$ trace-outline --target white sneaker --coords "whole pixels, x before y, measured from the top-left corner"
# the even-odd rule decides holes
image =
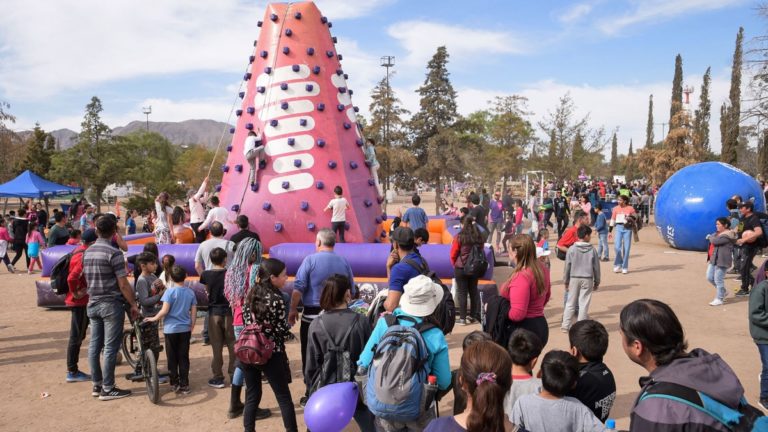
[[[628,269],[622,269],[622,274],[626,274],[628,273]]]
[[[715,298],[715,299],[708,304],[711,306],[720,306],[724,304],[724,302],[720,299]]]
[[[619,266],[614,266],[613,270],[615,274],[616,273],[619,273],[621,271],[621,267]]]

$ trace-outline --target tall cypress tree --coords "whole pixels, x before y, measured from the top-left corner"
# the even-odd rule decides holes
[[[617,174],[619,161],[618,160],[618,147],[617,134],[614,132],[612,139],[611,148],[611,154],[610,167],[611,177]]]
[[[683,80],[682,58],[680,54],[677,54],[675,61],[675,68],[672,86],[672,93],[669,124],[670,124],[670,131],[674,128],[673,124],[676,114],[682,110]]]
[[[704,160],[705,156],[710,153],[709,126],[711,115],[711,101],[709,96],[711,80],[711,67],[708,67],[703,77],[699,102],[699,106],[695,113],[693,129],[693,143],[695,155],[698,161]]]
[[[740,26],[736,39],[736,44],[733,57],[731,83],[728,106],[724,105],[721,111],[721,140],[722,146],[721,157],[721,161],[727,163],[734,165],[738,162],[738,158],[740,110],[741,82],[741,71],[743,60],[743,53],[742,49],[743,39],[743,28]]]
[[[634,156],[633,145],[633,141],[631,138],[625,164],[625,176],[627,182],[631,181],[634,177]]]
[[[654,130],[653,107],[653,97],[652,93],[649,97],[649,102],[647,123],[646,132],[646,141],[645,148],[652,148],[654,141]]]

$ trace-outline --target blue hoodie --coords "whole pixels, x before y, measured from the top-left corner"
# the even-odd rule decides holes
[[[600,212],[597,216],[597,218],[595,224],[595,229],[598,233],[599,234],[604,234],[608,233],[608,227],[606,221],[606,216],[604,212],[600,210]]]

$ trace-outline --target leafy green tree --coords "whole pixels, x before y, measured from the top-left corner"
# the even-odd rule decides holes
[[[721,142],[722,146],[721,155],[721,161],[735,166],[738,162],[739,138],[740,133],[739,122],[740,124],[741,72],[743,61],[743,29],[741,26],[737,34],[732,66],[731,84],[729,94],[729,102],[721,107]]]
[[[632,181],[635,177],[635,166],[634,157],[633,142],[631,138],[627,155],[625,159],[625,177],[627,181]]]
[[[611,151],[610,168],[611,178],[618,173],[619,169],[618,143],[617,135],[615,131],[611,141]]]
[[[704,75],[701,90],[701,94],[699,102],[699,106],[694,115],[693,128],[693,141],[694,157],[696,161],[703,161],[711,151],[710,147],[709,132],[709,124],[711,116],[711,102],[709,94],[711,82],[711,67],[708,67]]]
[[[427,65],[427,76],[424,83],[417,91],[420,96],[420,109],[412,118],[410,124],[413,138],[411,148],[419,164],[417,175],[423,180],[436,186],[436,210],[439,210],[443,181],[447,178],[455,178],[464,174],[464,168],[458,165],[458,161],[450,158],[461,153],[461,144],[458,138],[459,134],[451,128],[459,117],[456,102],[456,93],[450,81],[447,66],[449,56],[445,46],[440,46]]]
[[[758,137],[759,140],[758,145],[758,149],[757,174],[761,176],[764,179],[768,178],[768,129],[764,129],[762,132],[762,136]]]
[[[531,115],[527,108],[527,98],[517,95],[510,95],[496,98],[489,102],[491,106],[488,119],[487,138],[490,144],[494,146],[492,155],[483,159],[491,163],[489,167],[495,178],[503,178],[503,183],[508,178],[513,178],[519,176],[523,163],[523,156],[531,145],[534,135],[533,127],[527,117]]]
[[[683,83],[683,79],[682,58],[680,54],[678,54],[675,59],[675,68],[672,87],[672,94],[669,122],[671,131],[672,127],[672,123],[677,113],[682,109]]]
[[[52,175],[59,181],[79,183],[91,191],[92,198],[95,202],[97,211],[101,211],[102,195],[107,186],[111,184],[122,184],[129,180],[129,174],[134,164],[142,161],[132,159],[131,146],[119,137],[113,137],[110,129],[101,119],[100,115],[103,110],[100,99],[94,96],[86,107],[86,111],[76,143],[72,148],[56,153],[52,159]]]
[[[184,194],[183,189],[179,183],[174,169],[175,161],[179,157],[180,149],[163,136],[154,132],[140,131],[124,136],[125,142],[130,148],[132,156],[137,162],[129,170],[127,177],[132,182],[134,187],[142,192],[145,198],[154,198],[161,192],[168,192],[173,198],[182,199]],[[208,171],[203,167],[197,167],[201,171]]]
[[[2,163],[0,163],[0,182],[4,182],[10,180],[17,174],[15,170],[21,157],[23,157],[23,148],[22,143],[17,134],[10,129],[9,125],[15,123],[16,119],[9,111],[10,105],[4,101],[0,101],[0,155],[2,155]]]
[[[654,144],[654,128],[653,105],[653,95],[649,95],[649,103],[647,123],[646,130],[646,139],[645,148],[651,148]]]
[[[175,178],[181,183],[185,189],[194,189],[198,188],[208,173],[209,168],[213,165],[209,179],[209,184],[213,186],[220,183],[223,175],[219,167],[226,162],[226,152],[221,151],[216,154],[216,152],[200,145],[191,145],[181,149],[180,153],[173,163],[173,170]]]
[[[26,151],[24,157],[19,163],[16,172],[20,173],[26,170],[30,170],[41,176],[47,176],[51,167],[51,158],[56,146],[54,137],[42,129],[37,122],[31,135],[27,139],[25,143]]]

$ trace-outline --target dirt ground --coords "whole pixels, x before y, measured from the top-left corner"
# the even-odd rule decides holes
[[[0,431],[31,430],[88,431],[149,430],[161,427],[163,431],[209,430],[232,431],[242,430],[242,418],[227,420],[226,413],[229,401],[229,387],[220,390],[208,387],[210,348],[197,343],[191,346],[191,394],[183,396],[172,395],[168,386],[161,386],[161,403],[155,407],[146,397],[143,384],[127,382],[123,377],[130,369],[125,365],[118,366],[116,373],[118,386],[134,390],[132,397],[104,403],[90,396],[90,383],[65,383],[66,352],[70,315],[67,311],[51,311],[36,307],[35,276],[7,274],[4,270],[0,277],[0,404]],[[672,250],[664,245],[652,226],[641,230],[641,241],[632,245],[629,275],[613,274],[611,263],[603,263],[603,284],[593,298],[590,315],[605,325],[610,333],[610,346],[605,360],[617,379],[617,398],[610,417],[617,418],[619,428],[629,428],[628,415],[639,388],[637,379],[646,372],[627,359],[621,347],[618,329],[618,314],[625,304],[639,298],[655,298],[670,304],[683,322],[690,347],[700,347],[720,354],[736,372],[745,388],[747,397],[755,404],[758,396],[760,365],[757,349],[748,334],[747,315],[747,299],[729,297],[725,307],[710,307],[707,303],[714,297],[714,289],[705,280],[705,254]],[[546,310],[551,333],[547,349],[568,349],[567,336],[559,331],[562,309],[563,285],[560,281],[563,263],[552,257],[553,297]],[[304,428],[303,411],[297,404],[304,387],[301,382],[299,345],[298,341],[287,344],[293,375],[292,392],[300,428]],[[279,410],[271,390],[267,389],[261,406],[272,410],[272,418],[257,422],[259,430],[282,430]],[[464,335],[480,326],[458,327],[448,338],[452,366],[457,367],[461,354],[461,342]],[[452,398],[449,394],[440,404],[440,413],[451,413]],[[498,267],[494,277],[499,284],[509,276],[508,268]],[[87,339],[81,351],[81,368],[87,372]],[[737,287],[738,282],[729,276],[727,283],[729,291]],[[195,333],[198,337],[203,325],[199,320]],[[165,370],[165,357],[161,354],[160,368]],[[43,391],[51,396],[42,398]],[[347,430],[356,431],[353,424]]]

